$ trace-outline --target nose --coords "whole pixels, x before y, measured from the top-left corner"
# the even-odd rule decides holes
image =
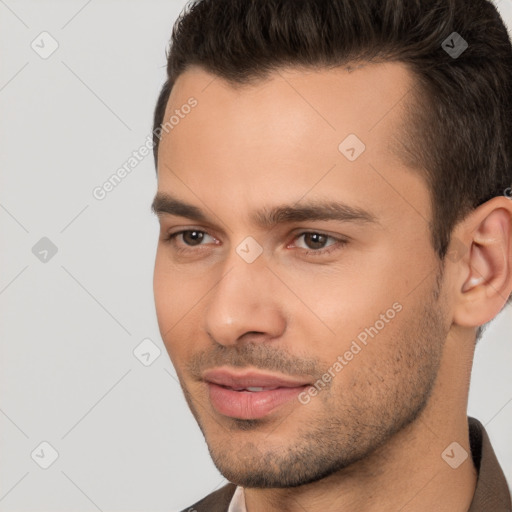
[[[249,334],[250,339],[263,341],[276,338],[283,334],[286,328],[286,319],[278,290],[276,280],[271,271],[266,266],[263,260],[259,259],[252,263],[246,263],[235,253],[224,268],[225,272],[208,296],[209,298],[204,319],[206,332],[213,340],[225,346],[236,345],[245,335]]]

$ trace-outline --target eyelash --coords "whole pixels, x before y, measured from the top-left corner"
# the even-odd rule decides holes
[[[305,231],[298,234],[294,239],[294,241],[309,233],[326,237],[335,241],[336,242],[323,249],[314,250],[312,249],[304,249],[300,248],[303,255],[310,256],[322,256],[327,255],[334,251],[341,249],[348,243],[348,240],[344,238],[338,238],[319,231]],[[195,251],[195,247],[201,247],[201,245],[189,248],[177,247],[175,240],[178,236],[186,233],[195,232],[202,233],[206,235],[211,236],[205,231],[193,229],[188,229],[169,234],[161,240],[165,243],[174,245],[177,252],[181,254],[193,252]]]

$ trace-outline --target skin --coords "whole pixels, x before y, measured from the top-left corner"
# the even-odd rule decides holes
[[[429,191],[418,170],[407,168],[391,149],[400,138],[403,103],[415,81],[402,63],[380,63],[349,70],[342,68],[327,70],[282,69],[256,84],[237,88],[199,68],[190,68],[177,79],[167,106],[166,119],[192,96],[199,102],[192,112],[161,139],[158,158],[158,194],[167,194],[203,210],[205,218],[200,221],[157,209],[161,230],[154,271],[154,291],[159,328],[188,403],[206,439],[214,463],[227,479],[245,487],[246,506],[252,511],[468,511],[478,476],[470,456],[455,470],[440,455],[454,441],[470,453],[466,409],[476,327],[494,318],[512,290],[512,200],[496,197],[475,210],[455,227],[453,235],[461,256],[440,262],[432,248],[428,222],[432,218]],[[259,369],[285,376],[304,377],[315,383],[351,346],[351,342],[397,303],[403,308],[305,405],[295,399],[261,419],[247,420],[220,415],[212,406],[200,372],[215,367]],[[312,202],[339,201],[370,213],[376,222],[307,219],[264,227],[254,222],[254,212],[282,205],[299,206]],[[337,148],[348,134],[356,134],[367,147],[352,163]],[[264,251],[252,264],[243,260],[235,248],[250,235]],[[203,233],[179,235],[166,241],[168,235],[189,230]]]

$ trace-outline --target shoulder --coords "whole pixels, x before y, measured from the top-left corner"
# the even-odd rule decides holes
[[[236,485],[232,483],[229,483],[210,494],[193,505],[183,510],[182,512],[227,512],[231,500],[236,489]]]

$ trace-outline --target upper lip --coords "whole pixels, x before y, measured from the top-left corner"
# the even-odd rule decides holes
[[[236,373],[226,369],[216,368],[203,372],[203,379],[208,382],[227,387],[234,388],[261,387],[266,388],[289,387],[302,387],[310,383],[302,379],[301,380],[264,373],[252,370],[241,373]]]

